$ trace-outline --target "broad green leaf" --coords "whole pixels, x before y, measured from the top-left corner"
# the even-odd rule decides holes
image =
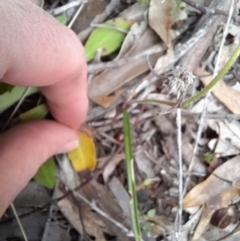
[[[115,18],[117,19],[112,19],[107,21],[104,23],[106,26],[110,26],[112,28],[116,28],[116,29],[112,29],[108,28],[100,27],[95,28],[90,35],[84,47],[86,60],[89,61],[93,59],[97,50],[102,48],[101,56],[106,56],[115,51],[119,48],[124,39],[126,35],[125,33],[118,30],[117,29],[120,29],[124,31],[128,31],[130,29],[131,25],[131,21],[126,19],[120,18]]]
[[[15,86],[4,83],[0,82],[0,95],[4,94],[6,92],[11,92],[11,91],[14,87]]]
[[[55,181],[55,164],[53,159],[52,157],[46,161],[38,170],[34,177],[33,178],[35,181],[44,186],[51,189],[54,187]]]
[[[34,180],[41,184],[42,185],[52,189],[55,183],[55,164],[52,156],[50,159],[49,159],[43,164],[42,165],[37,172],[34,177]],[[19,115],[19,121],[23,123],[24,122],[32,121],[35,120],[44,119],[48,112],[47,106],[44,104],[40,104],[42,105],[37,106],[34,108]]]
[[[59,22],[64,25],[66,25],[67,21],[67,19],[65,15],[63,14],[59,15],[54,18]]]
[[[85,133],[79,133],[79,146],[75,149],[69,152],[68,153],[68,157],[75,171],[77,172],[86,171],[84,170],[94,171],[94,170],[96,166],[96,155],[95,146],[93,140]]]
[[[215,154],[213,153],[206,153],[204,156],[204,161],[208,164],[210,164]]]
[[[11,92],[5,92],[4,94],[0,95],[0,113],[7,109],[8,108],[16,102],[21,98],[23,94],[26,89],[26,87],[21,87],[15,86],[12,90]],[[39,91],[38,90],[37,88],[31,88],[28,93],[27,96],[28,96]]]
[[[36,120],[44,119],[48,112],[47,106],[45,104],[41,104],[41,105],[34,107],[36,108],[30,109],[30,110],[19,115],[19,118],[20,122],[25,122],[29,121]]]

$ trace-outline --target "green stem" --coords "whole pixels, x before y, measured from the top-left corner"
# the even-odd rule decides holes
[[[138,204],[137,199],[135,182],[134,171],[134,165],[133,161],[132,148],[130,130],[130,125],[129,116],[125,109],[123,112],[123,117],[124,137],[125,156],[126,162],[127,176],[129,195],[130,193],[130,204],[131,220],[133,232],[134,233],[135,241],[141,241],[141,232],[139,224],[138,211]]]
[[[233,53],[229,60],[228,61],[225,65],[220,71],[216,77],[207,85],[199,92],[195,95],[184,101],[183,101],[181,106],[182,108],[186,108],[189,104],[198,100],[199,99],[209,91],[219,80],[223,78],[223,77],[231,67],[234,63],[238,57],[240,53],[240,44]]]

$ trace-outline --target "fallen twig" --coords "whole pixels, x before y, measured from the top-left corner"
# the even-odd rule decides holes
[[[50,14],[55,16],[60,14],[70,9],[78,6],[81,5],[81,1],[72,1],[74,2],[70,2],[60,7],[55,8],[48,11]]]
[[[182,132],[181,123],[181,108],[178,107],[177,110],[176,122],[177,126],[177,138],[178,158],[178,188],[179,194],[178,201],[178,211],[176,215],[175,222],[174,227],[175,225],[174,235],[177,240],[181,240],[181,228],[182,214],[183,206],[182,208],[183,190],[183,173],[182,154],[182,135],[181,130]]]
[[[206,14],[220,14],[225,16],[229,16],[228,15],[225,11],[223,11],[216,9],[210,9],[200,5],[198,3],[188,0],[183,0],[181,1],[196,9],[200,11],[201,13]]]

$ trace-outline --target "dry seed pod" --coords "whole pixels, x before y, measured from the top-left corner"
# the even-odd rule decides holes
[[[175,66],[165,73],[164,73],[163,77],[167,80],[164,81],[164,86],[170,89],[169,95],[171,93],[177,94],[175,95],[179,96],[181,93],[185,92],[189,85],[193,84],[194,79],[196,78],[186,67],[182,66]]]

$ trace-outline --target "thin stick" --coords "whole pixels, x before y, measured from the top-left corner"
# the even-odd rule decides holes
[[[84,1],[84,2],[81,3],[83,4],[79,3],[81,4],[77,11],[70,22],[67,27],[70,29],[71,29],[76,20],[80,14],[84,6],[84,4],[88,1]]]
[[[75,2],[70,2],[60,7],[58,7],[47,12],[51,13],[50,14],[55,16],[60,14],[72,8],[79,6],[82,3],[78,1],[73,1]]]
[[[13,203],[10,204],[10,205],[15,217],[16,217],[16,219],[22,234],[25,241],[28,241],[28,239],[23,227],[19,218],[17,212]]]
[[[177,139],[178,157],[178,184],[179,194],[178,207],[178,211],[176,215],[174,226],[175,228],[174,227],[175,234],[174,232],[175,237],[177,240],[181,240],[181,230],[182,210],[183,188],[183,173],[182,154],[182,142],[181,123],[181,108],[177,108],[176,125],[177,123]]]
[[[199,4],[189,0],[182,0],[182,2],[183,2],[194,8],[198,10],[204,14],[210,13],[211,14],[220,14],[225,16],[229,16],[228,15],[225,11],[223,11],[216,9],[215,10],[213,9],[206,8],[200,5]]]
[[[159,78],[160,78],[161,75],[158,75],[154,69],[153,68],[151,64],[149,59],[149,55],[146,55],[146,58],[148,66],[150,70],[154,77]]]
[[[188,176],[186,180],[185,185],[183,192],[183,196],[186,194],[187,190],[190,180],[191,172],[193,168],[194,164],[194,159],[197,152],[199,142],[204,125],[204,121],[206,118],[208,99],[209,101],[209,96],[211,92],[211,88],[207,91],[209,91],[205,97],[203,109],[202,114],[200,120],[200,124],[198,130],[196,139],[192,156],[188,170]],[[220,55],[221,55],[225,39],[227,35],[230,22],[233,12],[234,0],[232,0],[226,25],[223,33],[223,37],[220,46],[219,51],[217,56],[217,60],[215,65],[214,76],[216,78],[212,79],[214,80],[217,78],[215,76],[219,68]],[[227,63],[224,67],[219,73],[218,76],[223,76],[232,65],[239,55],[240,51],[240,45],[239,45]],[[182,106],[185,106],[191,103],[190,98],[186,101],[184,101]],[[218,78],[221,79],[221,78],[222,77]]]

